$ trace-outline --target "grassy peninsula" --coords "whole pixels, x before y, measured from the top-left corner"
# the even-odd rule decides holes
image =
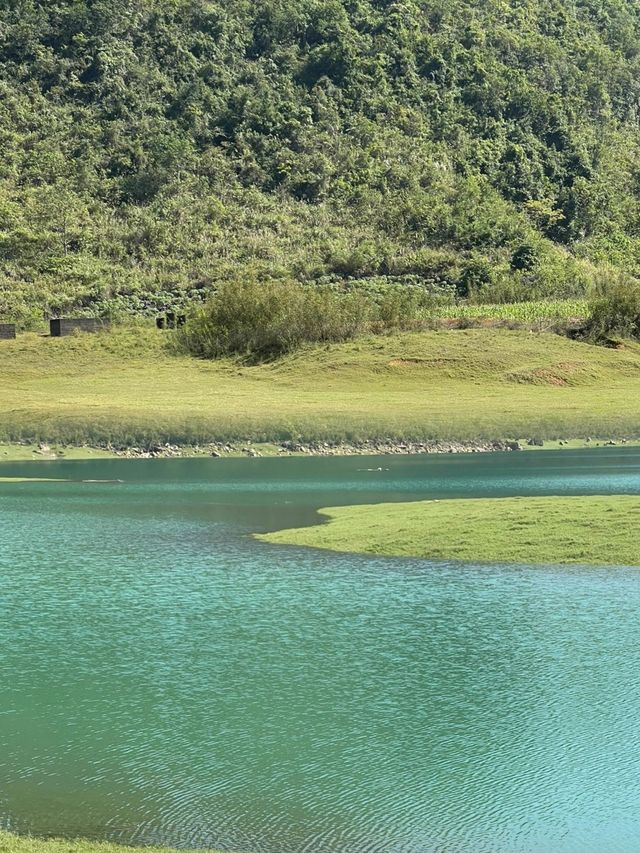
[[[640,565],[640,542],[637,532],[640,521],[640,496],[580,496],[428,501],[334,508],[321,511],[329,520],[327,524],[266,534],[258,537],[272,543],[301,545],[346,552],[467,561],[544,564]]]
[[[640,345],[631,342],[616,350],[572,341],[554,334],[484,328],[368,337],[341,344],[309,346],[272,361],[253,365],[237,359],[202,360],[176,354],[169,336],[147,326],[115,327],[111,332],[54,339],[27,334],[0,344],[0,442],[27,440],[77,445],[126,445],[165,441],[190,445],[214,439],[273,441],[285,439],[334,441],[364,439],[459,440],[518,438],[635,438],[640,430]]]

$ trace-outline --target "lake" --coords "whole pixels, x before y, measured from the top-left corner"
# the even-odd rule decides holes
[[[640,570],[629,568],[475,565],[337,554],[257,543],[249,533],[315,522],[321,506],[430,497],[562,494],[640,493],[640,449],[606,448],[592,450],[452,456],[4,463],[0,475],[63,478],[65,482],[0,484],[0,826],[18,832],[266,853],[365,853],[369,851],[554,851],[640,850]]]

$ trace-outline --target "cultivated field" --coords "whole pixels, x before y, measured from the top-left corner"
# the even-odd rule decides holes
[[[587,300],[581,299],[572,300],[545,300],[498,304],[475,304],[466,302],[455,306],[444,306],[434,311],[437,317],[445,318],[471,320],[481,319],[511,321],[528,325],[541,325],[571,319],[583,319],[589,317],[589,304]]]

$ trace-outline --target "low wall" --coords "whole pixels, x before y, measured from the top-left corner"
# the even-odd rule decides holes
[[[16,328],[15,324],[11,323],[0,323],[0,340],[7,340],[16,338]]]
[[[96,332],[109,327],[108,321],[92,318],[59,318],[50,320],[50,336],[55,337],[66,336],[72,334],[76,331],[89,332]]]

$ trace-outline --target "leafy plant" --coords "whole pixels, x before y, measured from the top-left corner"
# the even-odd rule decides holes
[[[600,276],[590,306],[589,333],[598,340],[611,336],[630,337],[640,337],[640,281],[632,278],[612,269],[608,274]]]
[[[211,297],[207,304],[193,314],[181,333],[182,346],[189,352],[200,357],[213,358],[228,355],[241,355],[264,359],[288,352],[305,343],[311,343],[348,340],[363,332],[367,327],[371,307],[366,299],[357,293],[337,294],[329,290],[306,287],[290,281],[270,280],[263,282],[250,278],[227,282]]]

